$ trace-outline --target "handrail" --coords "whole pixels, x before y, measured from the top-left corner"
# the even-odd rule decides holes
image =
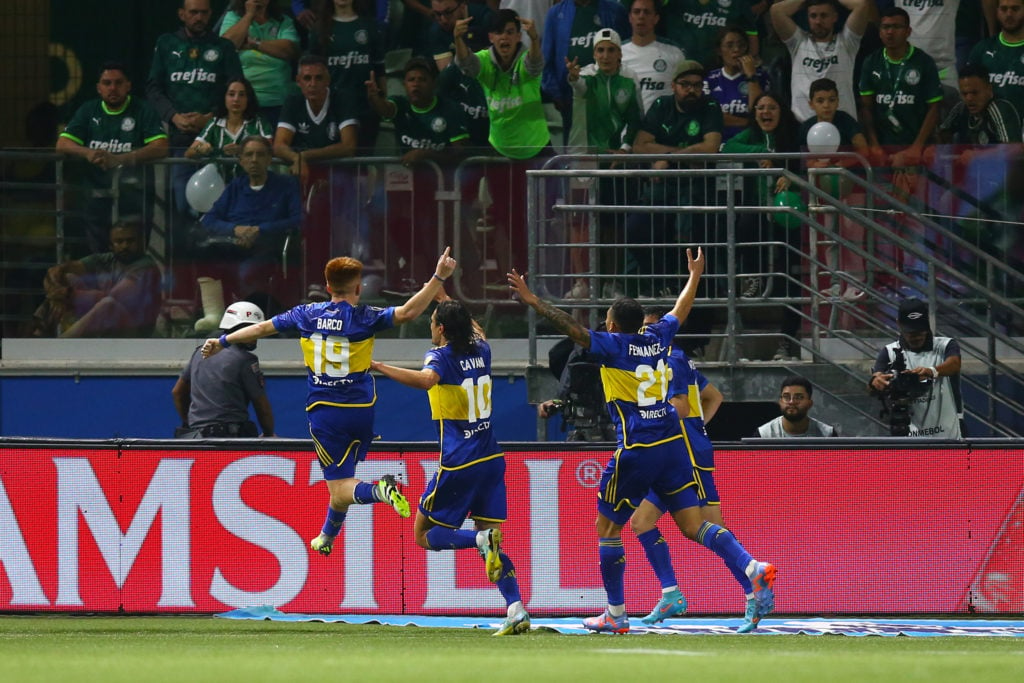
[[[549,213],[555,216],[581,211],[593,216],[631,212],[654,214],[714,214],[726,216],[726,244],[714,243],[710,246],[725,246],[729,255],[726,276],[731,283],[736,278],[734,219],[747,212],[789,214],[816,235],[856,254],[871,268],[884,271],[897,286],[921,291],[932,304],[932,313],[939,318],[952,313],[989,338],[987,350],[965,339],[960,343],[966,356],[982,362],[989,372],[988,386],[966,374],[962,383],[987,394],[991,406],[998,405],[1024,416],[1024,407],[1015,398],[991,391],[998,379],[1020,380],[1018,374],[994,353],[995,342],[1002,342],[1009,349],[1024,355],[1023,342],[1002,332],[990,319],[983,319],[961,306],[965,300],[948,301],[939,295],[939,280],[973,294],[966,302],[999,309],[1019,320],[1024,318],[1021,301],[984,286],[931,252],[924,244],[899,234],[882,222],[889,216],[906,217],[964,257],[974,259],[987,273],[1024,286],[1024,273],[970,242],[871,182],[872,170],[864,159],[849,153],[865,166],[863,176],[841,167],[810,169],[809,180],[782,168],[694,167],[698,162],[713,163],[733,161],[807,159],[807,154],[712,154],[686,156],[686,168],[594,168],[598,162],[650,163],[661,160],[680,163],[679,155],[565,155],[549,160],[542,169],[528,171],[530,205],[543,204],[544,183],[556,179],[576,178],[615,179],[659,178],[666,182],[724,177],[727,189],[725,202],[646,206],[635,201],[619,204],[559,202]],[[857,373],[821,355],[821,337],[839,339],[871,358],[878,349],[855,337],[838,335],[818,321],[818,302],[825,300],[814,288],[783,273],[771,273],[787,279],[807,296],[755,302],[740,300],[730,285],[725,299],[706,300],[695,305],[727,305],[726,330],[711,337],[737,338],[737,309],[761,305],[786,305],[816,332],[810,344],[791,338],[798,346],[857,380]],[[748,177],[786,176],[792,188],[812,198],[807,215],[787,207],[736,206],[731,189]],[[897,269],[882,254],[843,237],[837,223],[815,221],[813,215],[832,213],[863,228],[866,234],[916,258],[926,270],[925,282]],[[544,279],[565,278],[566,273],[535,273],[542,250],[581,248],[595,252],[627,245],[574,242],[566,239],[544,240],[546,217],[536,214],[530,222],[529,264],[537,291],[545,291]],[[814,272],[827,272],[844,284],[865,288],[869,301],[889,303],[884,293],[821,261],[813,249],[809,254],[779,242],[758,242],[757,246],[775,246],[795,255]],[[850,207],[816,185],[814,178],[821,175],[835,176],[861,191],[867,201],[867,207]],[[843,301],[830,301],[834,312],[840,309],[889,339],[899,334],[892,323],[865,315]],[[995,433],[1011,434],[993,418],[996,411],[993,406],[986,417],[968,405],[968,412]],[[596,298],[586,301],[560,301],[559,305],[571,309],[592,309],[608,300]],[[592,258],[588,272],[574,274],[595,283],[622,275],[599,274]],[[536,319],[530,310],[530,363],[536,363]],[[643,243],[655,250],[680,246],[672,243]],[[812,310],[809,314],[800,308],[809,301]],[[867,418],[880,425],[875,417],[857,409]],[[731,349],[728,360],[736,362],[736,354]]]

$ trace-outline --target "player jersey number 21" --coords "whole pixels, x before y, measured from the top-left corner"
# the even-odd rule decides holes
[[[669,372],[664,359],[659,359],[656,368],[646,364],[638,365],[635,370],[635,375],[640,381],[637,387],[637,405],[641,407],[649,406],[666,399],[669,379]],[[656,395],[648,394],[652,387],[655,387]]]

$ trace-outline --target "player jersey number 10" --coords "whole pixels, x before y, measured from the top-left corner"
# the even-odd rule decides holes
[[[350,341],[345,337],[329,335],[325,338],[321,333],[312,333],[309,337],[312,346],[313,358],[313,374],[322,374],[331,377],[343,377],[348,375],[350,371]]]
[[[467,398],[467,421],[472,423],[490,417],[492,410],[491,396],[492,385],[490,375],[483,375],[475,379],[471,377],[465,379],[460,386],[465,390]]]

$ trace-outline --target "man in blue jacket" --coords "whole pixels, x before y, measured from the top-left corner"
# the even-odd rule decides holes
[[[264,289],[269,278],[268,270],[278,263],[287,234],[301,226],[301,207],[299,189],[295,178],[270,172],[269,167],[272,157],[272,148],[268,139],[258,136],[249,136],[243,140],[240,155],[240,163],[246,175],[235,178],[225,189],[210,211],[202,217],[201,222],[208,232],[211,243],[225,246],[225,257],[241,260],[238,271],[238,285],[243,295]]]

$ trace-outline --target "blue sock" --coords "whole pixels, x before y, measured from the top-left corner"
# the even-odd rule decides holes
[[[476,547],[476,530],[471,530],[453,529],[440,526],[435,526],[426,532],[426,537],[431,549],[436,551],[443,550],[456,550]]]
[[[607,595],[609,605],[624,605],[624,589],[625,553],[621,537],[615,538],[599,538],[599,544],[600,566],[602,578]]]
[[[361,482],[357,483],[354,489],[353,496],[354,502],[358,504],[372,504],[380,501],[376,497],[375,493],[376,489],[376,483]]]
[[[751,595],[754,591],[751,581],[745,572],[745,567],[736,567],[729,564],[728,568],[734,577],[743,589],[746,595]],[[737,543],[739,542],[733,534],[733,536]],[[728,533],[732,534],[732,532],[728,530]]]
[[[637,536],[645,552],[650,564],[661,584],[662,588],[677,586],[677,579],[672,565],[669,547],[657,527]]]
[[[333,537],[338,535],[341,527],[346,517],[347,511],[343,512],[335,510],[329,506],[326,519],[322,528],[322,534]]]
[[[522,600],[515,572],[515,566],[510,559],[504,552],[500,552],[499,555],[502,562],[502,570],[501,575],[496,585],[504,598],[507,606]]]
[[[750,582],[745,575],[745,568],[753,558],[743,547],[729,530],[714,524],[704,521],[697,534],[697,541],[709,549],[723,559],[729,569],[748,593],[753,592]],[[739,580],[742,575],[745,580]]]

